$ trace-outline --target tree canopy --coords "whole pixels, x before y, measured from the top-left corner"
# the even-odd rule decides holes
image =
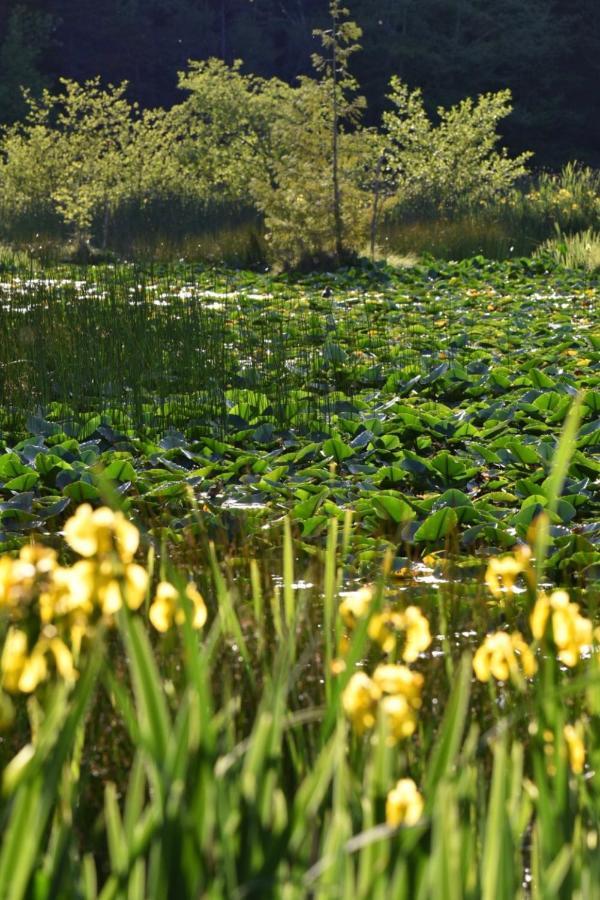
[[[362,52],[351,59],[351,69],[368,101],[366,124],[375,124],[388,106],[387,84],[394,73],[410,88],[421,87],[428,112],[455,104],[463,97],[510,89],[514,100],[514,113],[501,129],[511,152],[534,149],[538,165],[558,166],[572,157],[600,166],[600,98],[597,87],[600,70],[600,22],[594,0],[566,4],[553,0],[363,0],[351,0],[350,13],[362,29]],[[293,84],[298,76],[311,74],[311,57],[321,44],[312,31],[328,28],[328,3],[323,0],[125,0],[6,0],[0,7],[0,122],[8,123],[22,116],[25,109],[17,89],[22,83],[38,96],[43,87],[57,88],[61,76],[83,82],[99,75],[105,83],[128,82],[128,98],[144,108],[169,107],[179,101],[176,72],[184,69],[189,59],[206,60],[213,56],[228,64],[243,58],[247,72]]]

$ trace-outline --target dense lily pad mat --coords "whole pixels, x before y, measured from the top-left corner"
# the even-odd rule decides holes
[[[379,556],[382,543],[390,542],[401,559],[452,545],[469,552],[509,547],[525,536],[531,521],[547,503],[547,478],[562,423],[575,393],[586,391],[583,421],[562,498],[552,522],[554,564],[593,576],[600,559],[600,326],[597,279],[523,260],[500,265],[477,260],[458,264],[430,264],[403,271],[353,271],[294,280],[249,274],[173,272],[143,276],[132,271],[98,270],[78,282],[67,276],[6,282],[2,287],[4,429],[0,462],[0,530],[5,549],[32,531],[54,531],[77,502],[99,500],[109,480],[143,528],[166,529],[173,535],[191,525],[199,509],[208,526],[231,526],[240,517],[260,525],[289,513],[307,542],[321,536],[328,518],[353,510],[362,563]],[[36,355],[22,344],[35,336]]]

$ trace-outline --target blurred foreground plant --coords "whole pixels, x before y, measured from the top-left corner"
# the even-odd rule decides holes
[[[284,582],[265,603],[258,565],[252,562],[251,602],[246,604],[210,547],[211,595],[206,605],[198,589],[161,564],[160,581],[152,591],[153,575],[133,560],[139,551],[139,533],[119,512],[82,506],[64,529],[69,548],[84,558],[64,567],[53,552],[31,544],[15,559],[0,559],[0,593],[6,629],[2,665],[3,687],[14,695],[15,723],[7,735],[15,755],[4,759],[1,803],[0,896],[111,898],[315,896],[429,898],[524,896],[526,868],[538,897],[593,897],[600,873],[595,845],[600,825],[599,743],[600,705],[598,663],[583,647],[589,629],[566,628],[558,613],[576,623],[586,616],[557,590],[544,599],[531,646],[517,630],[489,635],[476,657],[475,672],[488,677],[488,685],[472,685],[472,659],[465,652],[446,669],[431,652],[436,611],[386,600],[384,584],[343,593],[343,565],[350,546],[349,527],[338,546],[337,522],[331,522],[324,561],[325,596],[299,588],[294,576],[295,550],[288,523],[284,530]],[[91,736],[102,696],[112,705],[114,724],[104,740],[116,748],[116,730],[127,741],[130,771],[115,769],[103,785],[103,805],[86,800]],[[576,665],[562,665],[557,653],[576,646]],[[155,630],[150,637],[144,622],[146,611]],[[502,615],[518,616],[509,603]]]

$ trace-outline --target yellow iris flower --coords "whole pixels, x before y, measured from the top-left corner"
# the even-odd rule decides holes
[[[345,593],[342,598],[339,608],[340,614],[346,626],[349,628],[355,627],[357,620],[365,617],[368,613],[371,602],[373,598],[373,591],[371,587],[366,586],[354,591]]]
[[[65,539],[71,548],[81,556],[85,557],[104,556],[115,550],[123,563],[131,563],[139,544],[139,533],[136,527],[126,519],[122,512],[115,512],[106,506],[95,510],[88,504],[82,504],[77,509],[75,515],[68,520],[65,526]]]
[[[403,612],[399,612],[387,610],[373,616],[369,624],[368,631],[369,636],[380,645],[384,653],[392,653],[396,646],[399,635],[404,634],[404,644],[401,655],[405,662],[413,662],[431,645],[431,636],[428,620],[417,606],[409,606]]]
[[[508,681],[511,676],[519,679],[521,674],[527,677],[533,676],[537,670],[537,664],[530,648],[518,631],[512,634],[501,631],[488,635],[485,639],[483,644],[477,650],[473,659],[473,668],[478,681],[488,682],[492,676],[499,681]]]
[[[2,686],[11,692],[33,693],[40,683],[47,679],[49,672],[47,657],[51,657],[59,675],[68,683],[74,682],[77,676],[71,652],[65,643],[58,637],[54,628],[51,626],[42,632],[42,635],[29,654],[27,635],[21,629],[10,628],[7,634],[0,662],[0,668],[2,672]]]
[[[358,672],[351,677],[342,695],[342,705],[356,732],[360,735],[374,726],[376,719],[377,704],[381,696],[381,690],[365,672]]]
[[[373,680],[383,694],[402,694],[415,710],[421,707],[421,692],[424,681],[423,675],[412,671],[406,666],[394,664],[378,665],[373,674]]]
[[[589,646],[592,642],[592,622],[580,614],[579,605],[570,601],[568,593],[563,590],[556,590],[549,596],[544,593],[539,595],[531,615],[530,620],[533,636],[538,640],[542,639],[550,622],[553,640],[558,650],[558,658],[565,666],[574,667],[579,660],[584,647]]]
[[[582,774],[585,762],[585,748],[583,740],[583,723],[580,721],[574,725],[570,724],[564,725],[563,734],[567,747],[570,767],[574,774]]]
[[[421,819],[424,807],[424,801],[422,796],[419,792],[415,783],[412,779],[405,778],[399,780],[395,786],[388,794],[386,802],[386,822],[391,827],[397,827],[401,825],[413,826]]]
[[[158,584],[154,599],[149,611],[149,618],[154,627],[160,632],[165,632],[171,628],[173,624],[182,624],[185,620],[185,613],[180,603],[180,596],[178,591],[170,582],[162,581]],[[185,595],[192,605],[192,628],[199,629],[203,627],[207,618],[207,610],[203,597],[192,582],[186,586]]]
[[[529,546],[524,544],[517,547],[512,555],[491,558],[488,563],[485,576],[485,582],[491,594],[496,598],[501,598],[505,593],[512,594],[516,580],[520,574],[527,573],[530,564],[531,552]]]

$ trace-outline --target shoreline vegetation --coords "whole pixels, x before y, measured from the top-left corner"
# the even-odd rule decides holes
[[[228,65],[220,60],[191,61],[178,78],[185,99],[167,109],[141,109],[126,97],[126,85],[103,85],[98,78],[81,83],[62,78],[58,92],[24,93],[25,116],[3,129],[0,138],[0,241],[47,262],[68,259],[85,263],[114,259],[216,261],[244,267],[273,267],[278,270],[329,268],[366,258],[399,259],[411,254],[460,259],[476,255],[500,258],[529,255],[551,239],[558,254],[571,241],[596,247],[587,257],[596,260],[600,226],[599,173],[573,161],[557,173],[531,171],[532,153],[511,157],[501,145],[499,130],[512,109],[510,90],[481,94],[428,114],[422,93],[392,76],[387,89],[387,106],[377,127],[363,124],[366,102],[351,72],[353,57],[360,49],[361,30],[337,2],[330,3],[331,27],[315,33],[323,47],[313,57],[315,76],[302,76],[295,84],[245,73],[240,61]]]

